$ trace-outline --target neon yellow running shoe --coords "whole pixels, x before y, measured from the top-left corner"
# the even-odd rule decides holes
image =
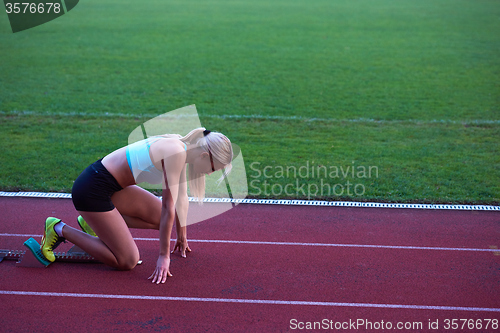
[[[77,220],[79,225],[82,230],[83,231],[88,234],[92,236],[97,237],[97,236],[93,230],[91,228],[86,222],[81,215],[80,215]]]
[[[55,260],[55,256],[53,250],[57,248],[61,244],[59,243],[65,242],[65,238],[61,237],[55,232],[54,227],[57,223],[61,222],[61,220],[53,217],[48,217],[45,222],[45,227],[41,245],[40,248],[42,253],[49,261],[54,262]]]

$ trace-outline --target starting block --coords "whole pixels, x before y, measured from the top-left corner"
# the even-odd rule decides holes
[[[4,260],[17,260],[16,265],[18,267],[36,267],[40,268],[47,267],[52,263],[43,255],[40,249],[40,245],[34,238],[30,238],[23,243],[29,249],[25,251],[19,250],[15,251],[7,250],[0,250],[0,262]],[[99,263],[101,262],[91,256],[79,247],[75,245],[66,252],[54,252],[55,257],[57,262],[89,263]],[[138,265],[142,264],[142,260],[139,260]]]
[[[33,238],[30,238],[23,243],[27,247],[27,251],[20,251],[0,250],[0,262],[3,260],[17,260],[16,265],[18,267],[46,267],[53,263],[48,260],[45,257],[41,252],[39,243]],[[98,263],[98,261],[80,248],[74,245],[71,249],[66,252],[54,253],[57,262],[70,262],[87,263],[91,262]]]

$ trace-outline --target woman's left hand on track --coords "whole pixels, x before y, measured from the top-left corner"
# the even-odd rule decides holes
[[[157,261],[157,265],[155,270],[151,276],[147,279],[153,279],[151,283],[165,283],[167,279],[167,277],[171,277],[172,275],[169,270],[170,261],[170,257],[164,256],[165,255],[160,255]]]
[[[186,251],[189,252],[191,252],[191,250],[188,244],[187,239],[182,240],[178,239],[177,239],[176,243],[172,252],[170,253],[173,253],[178,249],[181,254],[182,257],[186,258]]]

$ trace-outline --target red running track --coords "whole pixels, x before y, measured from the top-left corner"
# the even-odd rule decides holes
[[[193,332],[275,332],[302,331],[301,327],[314,324],[323,331],[338,331],[336,327],[355,332],[374,331],[417,332],[499,332],[500,306],[500,252],[494,249],[500,247],[500,214],[495,212],[370,208],[256,205],[242,204],[223,215],[189,227],[188,234],[192,251],[186,260],[174,254],[171,266],[173,276],[163,285],[153,285],[147,279],[154,269],[159,245],[156,231],[134,230],[143,264],[128,272],[118,272],[99,264],[56,263],[44,269],[16,267],[13,261],[0,262],[0,301],[1,307],[0,332],[55,332],[62,331],[85,332],[117,331],[122,332],[154,331]],[[0,249],[20,249],[28,235],[42,235],[44,218],[53,215],[76,227],[76,214],[69,199],[0,198]],[[69,248],[70,244],[63,244],[61,251]]]

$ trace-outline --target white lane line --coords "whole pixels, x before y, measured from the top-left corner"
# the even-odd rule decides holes
[[[28,234],[16,234],[4,233],[0,233],[0,236],[7,237],[35,237],[33,238],[40,237],[40,238],[44,235]]]
[[[488,249],[466,248],[456,248],[434,247],[401,246],[377,245],[353,244],[341,244],[319,243],[311,243],[289,242],[276,242],[254,241],[243,241],[221,240],[194,240],[194,239],[190,242],[222,243],[239,244],[269,245],[301,246],[333,247],[345,247],[368,248],[396,249],[422,250],[461,251],[468,251],[491,252],[500,251],[497,249]],[[154,239],[138,239],[136,240],[156,240]]]
[[[462,248],[434,247],[406,246],[377,245],[355,244],[342,244],[320,243],[287,242],[252,241],[221,240],[210,240],[190,239],[189,242],[208,243],[237,244],[263,245],[286,246],[304,246],[327,247],[341,247],[364,248],[392,249],[413,250],[427,250],[450,251],[461,251],[484,252],[499,252],[499,249]],[[0,233],[0,237],[42,237],[42,235],[22,234],[18,234]],[[133,240],[140,241],[159,241],[159,238],[145,238],[137,237]],[[176,241],[172,239],[171,241]]]
[[[464,119],[460,120],[444,119],[432,119],[426,120],[418,119],[396,120],[376,119],[360,117],[356,118],[324,118],[297,116],[291,116],[255,114],[248,115],[236,114],[224,114],[220,115],[208,114],[199,114],[198,116],[202,118],[227,119],[247,119],[270,120],[298,121],[315,122],[335,122],[366,123],[397,124],[404,124],[408,123],[421,124],[460,124],[467,125],[500,124],[500,120],[496,119]],[[159,114],[142,114],[110,112],[99,113],[77,112],[57,112],[30,110],[25,110],[21,111],[17,110],[0,110],[0,115],[36,116],[53,116],[74,117],[74,116],[91,118],[104,117],[110,118],[114,117],[127,118],[156,118]],[[177,118],[196,117],[194,116],[181,116],[175,118]]]
[[[404,309],[429,310],[461,311],[476,312],[500,312],[500,308],[463,307],[447,306],[412,305],[396,304],[359,303],[320,302],[302,301],[267,300],[251,299],[236,299],[214,298],[184,297],[153,296],[135,295],[99,294],[66,293],[44,292],[16,291],[0,290],[0,295],[28,296],[63,297],[88,298],[116,299],[137,300],[170,301],[201,302],[228,303],[258,304],[279,305],[319,306],[340,307],[354,307],[377,308]]]

